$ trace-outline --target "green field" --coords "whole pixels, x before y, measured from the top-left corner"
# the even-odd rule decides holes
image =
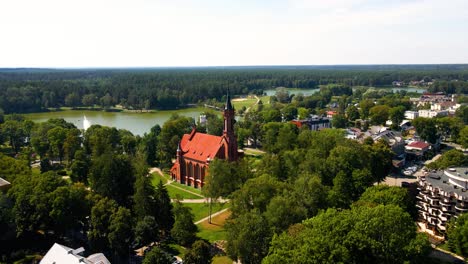
[[[168,190],[169,195],[171,199],[202,199],[202,197],[177,188],[173,186],[172,187],[173,183],[169,185],[166,185],[166,189]]]
[[[203,222],[197,225],[199,229],[198,236],[211,242],[222,240],[226,240],[226,232],[224,228],[224,224],[226,220],[230,215],[230,211],[228,210],[212,218],[212,222],[211,224],[206,221]]]
[[[184,203],[183,205],[192,209],[192,213],[195,215],[194,220],[195,222],[209,216],[209,204],[207,203]],[[212,205],[212,214],[213,214],[223,209],[228,207],[228,204],[214,203]]]
[[[237,101],[236,99],[232,100],[232,103],[235,109],[239,109],[238,110],[245,106],[247,108],[251,107],[252,106],[256,103],[256,99],[254,98],[244,98],[246,99],[241,99],[241,101]]]

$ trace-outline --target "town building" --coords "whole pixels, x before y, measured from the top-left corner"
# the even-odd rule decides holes
[[[419,115],[419,117],[429,118],[445,116],[449,115],[447,110],[435,110],[423,109],[418,111]]]
[[[175,162],[170,171],[172,179],[180,183],[197,188],[203,187],[205,177],[207,174],[207,170],[211,161],[216,158],[231,161],[236,161],[242,154],[238,149],[236,136],[234,132],[235,112],[228,93],[223,115],[224,123],[223,136],[217,136],[197,132],[195,127],[190,134],[184,134],[178,145]]]
[[[290,122],[294,124],[299,128],[303,126],[307,126],[310,130],[315,131],[320,130],[326,128],[331,128],[331,123],[330,118],[326,117],[320,117],[316,115],[312,115],[311,117],[307,119],[297,120],[297,119]]]
[[[419,112],[417,111],[405,111],[405,118],[411,120],[415,119],[415,118],[419,117]]]
[[[72,263],[81,264],[110,264],[109,260],[105,256],[104,254],[100,253],[96,253],[91,255],[87,257],[82,256],[84,251],[83,246],[77,249],[73,249],[62,245],[57,243],[55,243],[49,250],[40,262],[40,264],[74,264]]]
[[[457,168],[450,168],[445,170],[428,172],[425,176],[419,177],[418,187],[419,193],[417,196],[418,220],[427,230],[436,235],[445,234],[447,222],[453,218],[457,218],[460,214],[468,212],[468,167],[459,167]]]

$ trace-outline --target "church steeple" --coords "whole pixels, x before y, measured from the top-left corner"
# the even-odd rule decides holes
[[[224,119],[224,124],[223,135],[226,139],[228,146],[226,152],[226,158],[231,161],[237,160],[238,151],[237,148],[237,139],[234,132],[235,115],[235,111],[232,105],[230,96],[228,88],[227,97],[224,111],[223,115]]]
[[[234,110],[233,105],[232,107],[231,100],[229,90],[228,88],[227,93],[227,97],[225,106],[225,110]]]

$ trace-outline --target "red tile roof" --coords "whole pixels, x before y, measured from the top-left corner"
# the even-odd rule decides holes
[[[223,142],[223,136],[216,136],[202,133],[194,132],[190,134],[185,134],[181,141],[181,148],[184,158],[188,158],[205,162],[208,158],[213,159],[217,154]]]
[[[430,145],[424,142],[420,141],[415,141],[417,142],[413,142],[407,145],[409,146],[409,147],[422,149],[427,148],[430,146]]]

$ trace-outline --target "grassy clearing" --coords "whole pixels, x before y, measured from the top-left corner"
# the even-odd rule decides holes
[[[270,96],[262,96],[258,98],[264,103],[262,104],[266,105],[270,103]]]
[[[166,185],[166,189],[168,190],[169,195],[171,199],[201,199],[201,197],[197,195],[193,194],[183,190],[176,188],[170,184],[171,185]]]
[[[233,100],[232,103],[235,109],[240,109],[245,106],[247,108],[248,108],[254,105],[256,101],[256,99],[254,98],[245,98],[245,100],[237,101]]]
[[[232,264],[233,262],[233,260],[226,256],[217,256],[213,257],[213,258],[211,263],[214,264]]]
[[[170,180],[168,178],[160,175],[159,173],[155,172],[153,173],[152,174],[151,182],[153,186],[155,186],[160,182],[158,181],[162,181],[164,185],[165,184]]]
[[[201,190],[193,187],[181,184],[177,182],[174,182],[170,184],[173,185],[188,191],[202,195],[201,194]],[[203,197],[199,197],[197,198],[201,198]]]
[[[212,222],[210,225],[207,220],[197,225],[199,229],[198,236],[211,242],[212,242],[220,240],[226,240],[226,232],[224,228],[224,224],[227,218],[230,216],[231,212],[228,210],[212,218]]]
[[[184,206],[190,207],[191,208],[194,215],[194,220],[195,222],[209,216],[209,203],[184,203]],[[228,204],[214,203],[212,205],[212,214],[217,212],[223,209],[228,207]]]
[[[257,156],[261,156],[265,154],[265,152],[264,151],[250,148],[245,148],[244,151],[245,155]]]

